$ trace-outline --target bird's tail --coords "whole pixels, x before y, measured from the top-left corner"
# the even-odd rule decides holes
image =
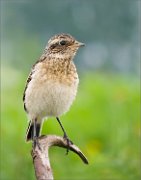
[[[34,122],[30,121],[26,132],[26,141],[31,141],[33,138],[33,123]],[[40,134],[41,124],[42,123],[37,123],[39,124],[36,124],[36,135],[38,138]]]

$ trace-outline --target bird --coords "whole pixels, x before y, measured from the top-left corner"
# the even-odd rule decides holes
[[[50,117],[55,117],[62,129],[64,136],[63,136],[67,143],[69,150],[69,145],[73,143],[69,138],[60,120],[60,116],[68,112],[76,96],[79,82],[79,79],[76,67],[74,63],[74,58],[77,52],[80,47],[84,46],[84,43],[77,41],[74,37],[69,34],[63,33],[59,33],[61,34],[57,34],[50,38],[42,54],[32,67],[28,77],[26,83],[23,95],[24,110],[26,111],[29,121],[29,123],[26,134],[26,141],[32,141],[34,149],[38,143],[38,139],[40,135],[43,122]]]

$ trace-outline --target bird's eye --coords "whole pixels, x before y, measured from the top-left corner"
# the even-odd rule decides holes
[[[66,41],[64,40],[63,40],[58,43],[61,45],[66,45]]]

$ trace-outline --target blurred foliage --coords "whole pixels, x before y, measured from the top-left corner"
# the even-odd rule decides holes
[[[95,0],[94,1],[88,0],[89,1],[81,0],[73,1],[59,0],[60,1],[52,0],[44,0],[40,4],[38,0],[30,1],[31,2],[22,0],[22,2],[19,1],[3,3],[3,5],[5,8],[4,14],[5,18],[4,25],[7,33],[10,34],[9,27],[13,27],[16,31],[21,28],[23,28],[31,34],[37,33],[41,34],[46,38],[48,34],[55,34],[59,32],[65,31],[67,32],[71,31],[73,34],[77,34],[79,38],[83,39],[87,39],[89,41],[99,40],[115,41],[131,41],[133,31],[137,28],[137,12],[135,11],[137,7],[137,3],[132,0],[106,0],[105,4],[103,0],[99,1]],[[17,22],[14,28],[13,26],[13,21]]]
[[[132,76],[123,76],[118,74],[90,73],[86,75],[81,75],[78,95],[75,102],[68,113],[61,118],[62,122],[68,133],[71,140],[79,146],[89,159],[89,165],[85,166],[76,155],[70,152],[68,156],[65,156],[65,149],[53,148],[50,151],[51,162],[55,178],[58,179],[96,179],[105,180],[109,179],[140,180],[140,149],[139,144],[140,132],[139,134],[140,124],[139,117],[140,108],[139,95],[140,97],[139,80]],[[27,126],[27,118],[23,109],[22,96],[26,75],[17,70],[6,67],[2,67],[2,112],[1,117],[2,121],[1,136],[1,180],[17,180],[34,179],[34,173],[31,156],[30,157],[31,143],[26,144],[24,138]],[[57,134],[62,135],[61,129],[55,119],[52,118],[45,122],[42,133],[45,134]]]
[[[34,179],[34,173],[31,156],[30,157],[31,143],[26,144],[24,139],[27,126],[26,115],[23,109],[22,95],[26,78],[32,65],[40,56],[48,40],[52,35],[62,32],[69,33],[79,40],[86,44],[85,48],[78,53],[75,60],[80,76],[80,85],[77,98],[70,111],[66,115],[61,118],[66,129],[72,141],[79,146],[89,159],[90,164],[86,167],[77,156],[70,152],[68,156],[65,156],[65,150],[52,148],[50,152],[51,162],[54,174],[56,179],[70,179],[123,180],[138,180],[141,178],[140,169],[140,149],[139,145],[140,133],[139,134],[140,126],[140,104],[139,100],[140,96],[139,78],[140,66],[140,62],[139,21],[140,23],[139,11],[140,1],[136,0],[69,0],[43,0],[40,2],[37,0],[21,0],[15,1],[3,0],[1,3],[1,48],[2,70],[2,89],[1,128],[1,180],[17,180]],[[45,122],[42,132],[44,134],[57,134],[62,135],[61,130],[55,119],[52,118]]]
[[[38,0],[26,1],[28,0],[10,1],[5,0],[1,2],[2,31],[1,35],[2,41],[2,59],[4,59],[3,63],[26,70],[30,67],[34,60],[38,58],[42,52],[49,38],[55,34],[63,32],[71,34],[79,40],[87,44],[85,49],[84,47],[83,53],[77,55],[78,61],[76,61],[80,70],[95,70],[104,69],[108,71],[110,70],[125,73],[139,73],[139,24],[139,1],[129,0],[86,0],[73,0],[69,1],[63,0],[42,0],[42,4]]]

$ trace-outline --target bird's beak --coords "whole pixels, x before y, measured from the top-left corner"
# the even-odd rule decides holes
[[[85,44],[77,41],[75,41],[75,43],[78,47],[82,47],[86,45]]]

